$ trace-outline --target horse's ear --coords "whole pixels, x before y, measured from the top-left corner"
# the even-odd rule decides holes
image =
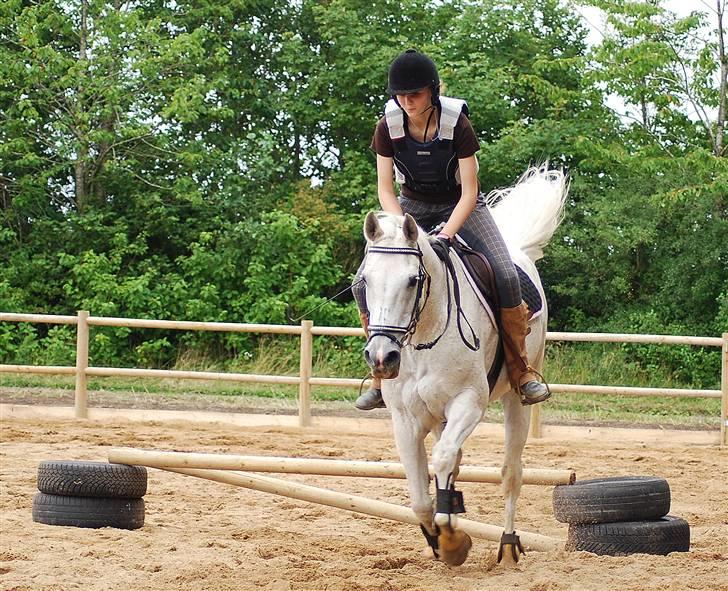
[[[414,243],[417,242],[418,234],[418,229],[417,224],[413,217],[407,212],[404,217],[403,230],[404,235],[407,240]]]
[[[367,215],[365,219],[364,226],[364,234],[366,239],[370,242],[374,242],[383,235],[382,231],[375,213],[370,211]]]

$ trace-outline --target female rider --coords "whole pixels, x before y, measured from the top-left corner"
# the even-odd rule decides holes
[[[525,342],[527,331],[528,308],[522,300],[518,275],[507,248],[479,190],[476,154],[479,144],[467,115],[465,101],[439,96],[440,81],[436,66],[428,56],[411,49],[399,55],[390,66],[388,76],[388,93],[392,97],[385,107],[385,115],[377,124],[371,146],[377,155],[378,198],[384,212],[398,215],[411,214],[422,228],[432,228],[445,223],[437,236],[447,247],[454,234],[459,233],[470,246],[485,255],[493,270],[501,306],[501,326],[504,336],[506,364],[511,385],[520,395],[523,404],[534,404],[547,399],[551,394],[528,364]],[[371,387],[355,401],[355,406],[361,410],[369,410],[384,406],[381,391],[381,379],[373,378]],[[354,292],[364,329],[368,332],[368,313],[366,305],[365,285],[355,282]],[[401,183],[401,194],[397,199],[392,178]]]

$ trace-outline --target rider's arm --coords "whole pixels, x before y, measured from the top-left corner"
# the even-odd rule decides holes
[[[383,211],[397,215],[403,215],[400,205],[395,193],[393,180],[394,172],[393,158],[389,157],[385,157],[377,154],[377,184],[379,201]]]
[[[474,155],[463,159],[458,159],[461,182],[462,193],[459,201],[441,232],[451,238],[458,232],[475,208],[478,192],[477,169],[476,157]]]

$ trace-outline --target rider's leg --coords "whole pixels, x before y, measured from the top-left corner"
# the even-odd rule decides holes
[[[381,378],[372,377],[369,389],[358,397],[354,403],[356,408],[360,410],[370,410],[378,408],[385,408],[386,406],[383,400],[381,389]],[[366,334],[368,332],[368,313],[360,311],[360,320]]]
[[[460,233],[470,246],[485,254],[494,272],[501,306],[501,326],[503,333],[505,348],[506,365],[512,387],[519,393],[523,404],[534,404],[545,400],[551,395],[548,389],[528,363],[526,344],[526,337],[529,331],[528,324],[528,308],[522,300],[518,275],[505,243],[488,209],[483,197],[479,196],[476,208],[466,221]]]
[[[550,397],[550,392],[546,385],[539,381],[538,373],[529,365],[526,344],[526,337],[530,330],[527,323],[529,313],[528,306],[522,301],[519,306],[501,309],[501,324],[503,332],[505,359],[510,382],[513,388],[520,394],[522,404],[533,404],[544,401]]]
[[[368,390],[359,396],[355,402],[355,406],[360,410],[369,410],[385,407],[381,392],[381,378],[372,378],[371,386]],[[366,305],[366,296],[364,284],[360,281],[361,277],[359,270],[352,286],[352,291],[358,306],[361,323],[366,335],[368,332],[368,311]]]

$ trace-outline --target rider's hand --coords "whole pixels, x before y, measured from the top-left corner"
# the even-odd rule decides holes
[[[451,245],[451,237],[443,232],[441,232],[436,235],[436,240],[432,242],[432,246],[440,258],[448,256],[448,251]]]

